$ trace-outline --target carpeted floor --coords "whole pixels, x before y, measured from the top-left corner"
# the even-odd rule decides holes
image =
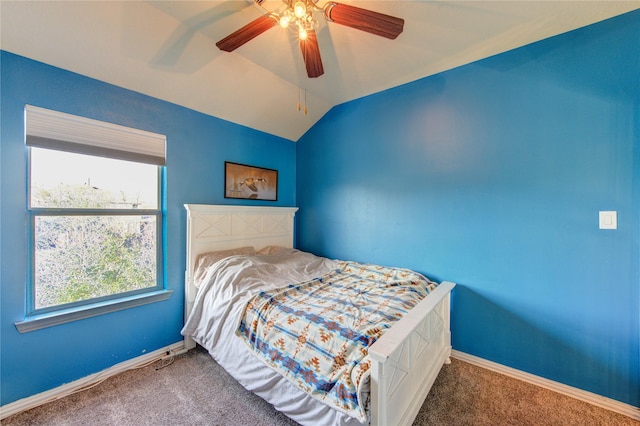
[[[2,420],[3,426],[32,425],[119,425],[203,425],[246,426],[297,425],[261,399],[248,392],[236,382],[202,349],[198,348],[176,358],[172,364],[165,366],[160,362],[112,377],[92,388]],[[553,392],[453,359],[453,363],[444,366],[413,425],[605,425],[636,426],[640,423],[629,418]]]

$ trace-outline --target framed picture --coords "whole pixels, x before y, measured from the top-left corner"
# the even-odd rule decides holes
[[[278,175],[277,170],[263,168],[251,166],[230,162],[225,162],[225,198],[251,199],[277,201]]]

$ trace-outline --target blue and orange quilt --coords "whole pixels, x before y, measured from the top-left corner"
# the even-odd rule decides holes
[[[406,269],[394,268],[351,262],[340,262],[339,267],[324,276],[276,290],[257,294],[248,302],[236,333],[241,337],[258,357],[305,392],[328,405],[364,422],[367,418],[362,396],[362,386],[370,374],[370,361],[367,350],[389,328],[438,285],[420,274]]]

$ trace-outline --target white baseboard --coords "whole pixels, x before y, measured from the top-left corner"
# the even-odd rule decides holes
[[[102,371],[38,394],[18,400],[0,407],[0,420],[23,411],[25,411],[72,394],[82,389],[90,387],[99,383],[110,377],[128,370],[140,367],[156,361],[168,356],[175,355],[183,352],[185,342],[181,341],[168,346],[120,363]]]
[[[640,408],[615,400],[570,386],[512,368],[478,357],[458,351],[452,349],[452,357],[489,370],[556,392],[591,404],[629,417],[636,420],[640,420]]]

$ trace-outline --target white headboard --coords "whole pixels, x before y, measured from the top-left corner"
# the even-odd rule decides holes
[[[293,248],[293,223],[294,215],[298,208],[294,207],[273,207],[218,205],[184,204],[187,211],[187,231],[185,285],[185,320],[190,312],[194,302],[197,290],[193,282],[193,276],[195,264],[198,255],[207,252],[238,248],[245,246],[253,246],[257,250],[270,245],[276,245]]]

